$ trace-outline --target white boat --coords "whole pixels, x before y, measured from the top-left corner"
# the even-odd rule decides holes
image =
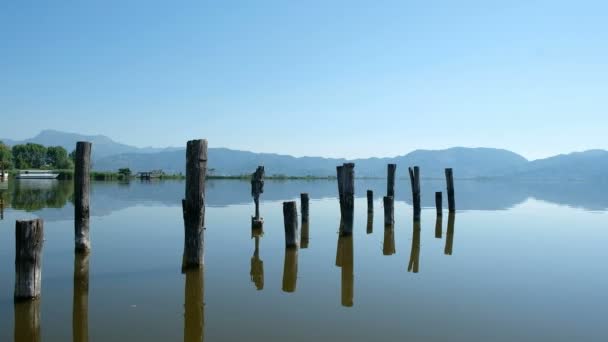
[[[9,172],[4,172],[3,175],[0,171],[0,182],[3,181],[8,181],[9,174],[7,173]]]
[[[53,171],[43,170],[24,170],[19,172],[16,176],[17,179],[56,179],[59,175],[59,173],[51,172]]]

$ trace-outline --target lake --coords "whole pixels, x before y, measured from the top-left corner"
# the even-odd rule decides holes
[[[15,220],[43,217],[45,224],[41,298],[39,302],[41,341],[49,341],[393,341],[604,341],[608,339],[608,195],[608,184],[580,183],[531,183],[455,180],[457,214],[450,216],[445,209],[442,220],[437,223],[434,205],[434,191],[445,191],[445,181],[423,180],[421,227],[414,230],[409,179],[397,179],[394,230],[384,230],[382,197],[386,190],[386,180],[357,180],[353,237],[339,238],[340,215],[335,180],[267,181],[261,199],[261,215],[264,219],[264,234],[252,237],[251,216],[254,212],[249,181],[208,180],[205,240],[205,265],[203,271],[181,272],[184,230],[181,207],[185,183],[181,181],[138,182],[92,182],[90,223],[92,250],[88,260],[74,257],[73,183],[58,181],[11,181],[6,189],[0,188],[3,207],[0,234],[0,341],[27,340],[32,325],[22,319],[31,307],[13,302],[15,243]],[[286,252],[281,202],[298,199],[302,191],[311,195],[307,248]],[[365,192],[373,189],[375,214],[371,227],[368,223]],[[82,272],[88,263],[88,288]]]

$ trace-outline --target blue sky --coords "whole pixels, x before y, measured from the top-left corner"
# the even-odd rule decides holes
[[[30,137],[45,128],[92,134],[105,134],[118,141],[139,146],[179,146],[193,138],[207,138],[212,146],[288,154],[355,157],[402,155],[415,149],[437,149],[455,146],[480,146],[506,148],[532,159],[565,152],[608,147],[608,22],[606,1],[272,1],[205,1],[183,2],[125,1],[11,1],[0,2],[0,137],[19,139]]]

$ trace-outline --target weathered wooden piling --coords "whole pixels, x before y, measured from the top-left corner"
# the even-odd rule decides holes
[[[37,342],[41,341],[40,320],[40,299],[33,299],[35,300],[21,301],[14,301],[14,342]]]
[[[297,209],[295,201],[291,201],[287,202],[283,202],[284,229],[285,231],[285,244],[286,248],[298,248],[298,236],[297,232],[298,228],[297,219]]]
[[[384,198],[383,196],[384,216],[384,225],[386,226],[390,226],[394,225],[394,201],[393,197],[389,196],[385,196]]]
[[[207,140],[192,140],[187,142],[186,159],[186,176],[185,197],[182,201],[182,205],[185,231],[184,238],[184,253],[182,269],[194,268],[201,267],[204,263],[204,240],[205,196],[205,182],[207,167]]]
[[[262,290],[264,286],[264,269],[263,262],[259,256],[259,246],[260,236],[255,236],[255,248],[254,253],[251,259],[250,277],[251,281],[255,284],[257,290]]]
[[[284,265],[282,285],[282,291],[290,293],[296,291],[297,276],[298,268],[298,248],[286,248],[285,250]]]
[[[39,297],[41,293],[41,282],[42,252],[44,240],[44,230],[42,218],[24,221],[16,221],[15,238],[15,280],[14,299],[17,301],[35,299]]]
[[[447,185],[448,205],[449,212],[453,212],[452,213],[456,211],[455,206],[455,199],[453,179],[453,173],[452,168],[446,168],[445,171],[446,181]]]
[[[383,255],[388,256],[388,255],[392,255],[396,253],[394,235],[394,228],[391,224],[390,226],[385,226],[384,232],[383,249]]]
[[[355,163],[344,163],[342,166],[337,168],[338,172],[338,183],[340,197],[341,215],[343,220],[343,224],[341,234],[347,235],[352,234],[352,231],[354,219],[354,181],[355,177],[354,170]]]
[[[301,204],[301,221],[303,224],[309,222],[309,197],[308,193],[302,193],[300,194]]]
[[[204,325],[205,321],[204,308],[204,268],[195,268],[186,270],[185,276],[184,321],[184,342],[204,341]]]
[[[414,220],[413,224],[413,228],[412,243],[409,263],[408,266],[408,272],[418,273],[419,269],[420,249],[420,235],[421,229],[419,220]]]
[[[373,204],[373,191],[371,190],[367,190],[367,211],[368,215],[373,215],[374,211]]]
[[[437,215],[436,217],[435,234],[435,238],[437,238],[441,239],[442,237],[442,217],[441,215]]]
[[[452,255],[453,243],[454,235],[455,213],[450,213],[449,212],[448,217],[446,236],[446,243],[444,251],[445,256],[446,255]]]
[[[72,323],[72,334],[74,342],[88,342],[88,304],[89,282],[89,253],[76,253],[74,261],[73,288],[73,300]]]
[[[352,234],[348,236],[340,236],[338,245],[339,250],[338,252],[341,256],[341,305],[347,307],[352,307],[354,304],[354,256],[353,239]]]
[[[395,176],[397,165],[395,164],[388,164],[387,167],[387,195],[385,196],[395,197],[395,189],[394,191],[395,185]]]
[[[255,215],[252,219],[252,228],[260,228],[263,224],[263,220],[260,216],[259,203],[260,194],[263,193],[265,171],[263,166],[258,166],[256,170],[252,175],[251,184],[251,194],[254,199],[255,207]]]
[[[436,210],[437,216],[442,216],[442,192],[435,192],[435,198]]]
[[[87,253],[91,247],[89,232],[90,198],[90,182],[91,154],[92,144],[89,142],[82,142],[77,142],[76,149],[74,177],[74,182],[75,230],[75,251],[78,253]]]
[[[411,183],[412,195],[414,214],[414,219],[419,221],[420,217],[421,208],[420,187],[420,174],[418,165],[413,167],[408,168]]]

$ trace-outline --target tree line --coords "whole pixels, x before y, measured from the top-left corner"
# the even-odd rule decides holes
[[[4,170],[16,168],[17,169],[69,169],[73,168],[74,151],[68,154],[65,148],[58,146],[52,146],[46,147],[42,145],[33,143],[20,144],[10,147],[0,141],[0,169]]]

